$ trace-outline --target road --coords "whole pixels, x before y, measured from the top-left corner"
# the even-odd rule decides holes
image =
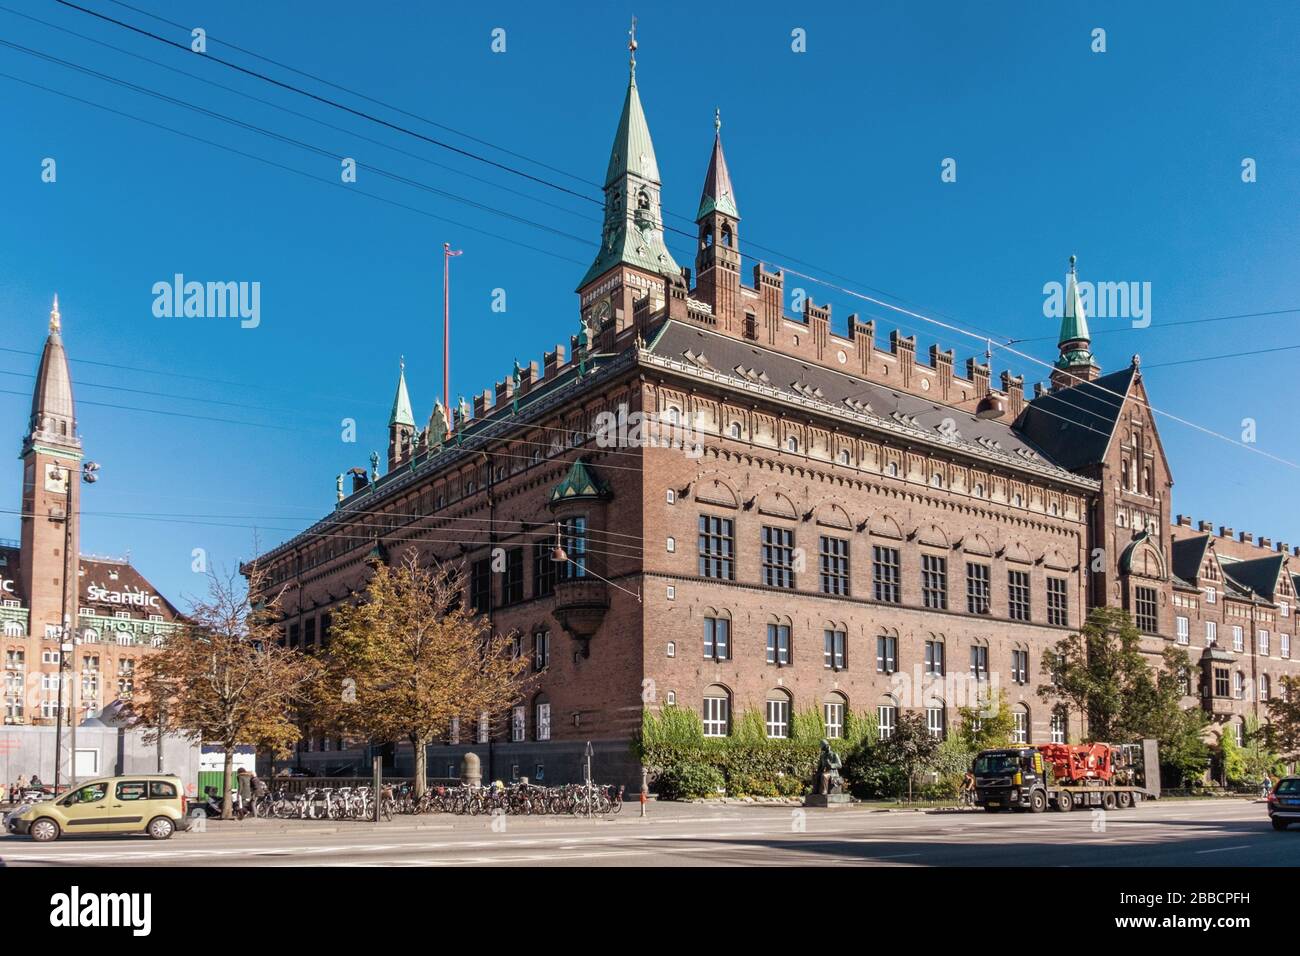
[[[141,837],[81,837],[43,845],[15,836],[0,837],[0,858],[6,866],[278,866],[421,866],[496,865],[549,866],[838,865],[965,866],[1294,866],[1300,859],[1300,828],[1277,834],[1271,829],[1262,803],[1242,800],[1150,802],[1129,811],[993,815],[981,812],[885,812],[863,809],[797,811],[790,807],[750,805],[652,805],[645,820],[631,804],[618,817],[592,821],[563,818],[497,818],[498,833],[489,819],[439,816],[400,819],[382,825],[304,821],[214,822],[203,833],[179,833],[164,843]]]

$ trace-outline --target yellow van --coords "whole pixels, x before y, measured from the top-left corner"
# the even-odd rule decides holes
[[[5,816],[8,832],[30,835],[33,840],[47,842],[55,840],[62,834],[83,834],[146,833],[155,840],[167,839],[184,823],[186,803],[180,779],[174,775],[140,774],[97,779],[82,784],[70,792],[55,799],[21,806]]]

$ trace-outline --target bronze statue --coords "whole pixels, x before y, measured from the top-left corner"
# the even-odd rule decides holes
[[[842,765],[842,759],[831,747],[828,740],[823,739],[820,744],[821,749],[818,764],[816,782],[817,792],[821,794],[840,794],[843,789],[843,782],[840,772]]]

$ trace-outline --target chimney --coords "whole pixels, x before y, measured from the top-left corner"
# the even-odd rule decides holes
[[[1198,531],[1202,532],[1211,533],[1213,532],[1213,524],[1209,521],[1202,520],[1198,524]]]
[[[348,472],[352,477],[352,494],[365,490],[369,484],[369,477],[367,471],[363,468],[353,468]]]
[[[1241,531],[1239,534],[1239,541],[1242,543],[1253,543],[1253,533],[1245,531]]]
[[[1266,537],[1260,537],[1258,541],[1258,547],[1265,549],[1272,549],[1272,540]]]
[[[1287,542],[1279,541],[1276,545],[1276,552],[1283,554],[1287,554],[1290,550],[1290,546]]]
[[[1225,538],[1232,538],[1234,534],[1234,530],[1230,527],[1226,526],[1219,526],[1219,536]]]
[[[1176,516],[1176,524],[1181,527],[1185,527],[1189,528],[1192,527],[1192,518],[1181,514]]]
[[[565,347],[558,343],[554,351],[544,353],[543,373],[545,378],[550,379],[565,363]]]

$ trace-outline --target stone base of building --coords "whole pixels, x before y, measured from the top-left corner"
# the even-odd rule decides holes
[[[852,798],[849,794],[841,793],[834,794],[810,794],[805,797],[804,807],[823,808],[843,807],[852,805]]]

